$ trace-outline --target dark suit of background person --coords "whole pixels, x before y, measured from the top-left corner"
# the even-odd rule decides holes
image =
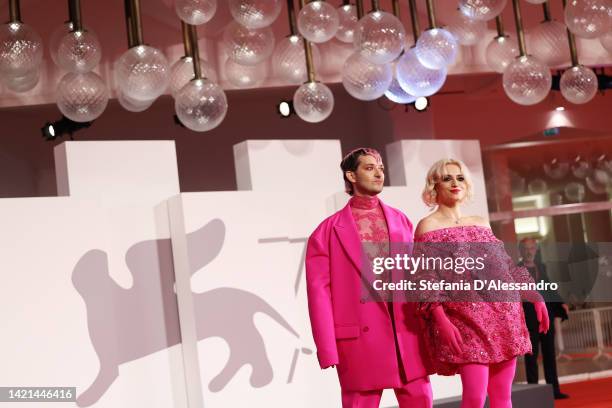
[[[546,301],[546,306],[549,314],[550,326],[549,331],[543,334],[538,331],[539,323],[537,319],[533,304],[524,302],[523,306],[526,324],[530,335],[533,353],[524,355],[527,383],[538,383],[539,377],[537,358],[539,353],[539,347],[541,344],[544,371],[546,383],[552,385],[555,399],[561,399],[568,398],[568,395],[562,393],[559,386],[556,363],[555,338],[554,318],[559,317],[563,320],[568,319],[568,315],[563,305],[563,300],[555,290],[553,294],[549,291],[547,294],[541,293]],[[540,281],[550,282],[549,278],[546,271],[546,266],[540,261],[539,250],[534,260],[534,266],[530,267],[526,267],[533,277],[536,283]],[[517,265],[525,266],[522,261]]]

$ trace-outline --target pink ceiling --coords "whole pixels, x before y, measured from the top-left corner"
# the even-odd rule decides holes
[[[84,24],[98,34],[103,47],[103,59],[99,68],[100,73],[112,89],[112,62],[127,48],[123,0],[80,0]],[[140,0],[144,38],[146,43],[162,49],[172,62],[182,55],[180,24],[173,10],[173,0]],[[43,41],[47,41],[54,29],[67,19],[67,0],[21,0],[22,21],[32,26],[41,34]],[[219,0],[218,10],[213,20],[199,28],[201,55],[210,62],[219,75],[222,85],[229,89],[233,87],[224,80],[222,69],[225,57],[220,41],[222,31],[231,20],[227,1]],[[45,63],[40,82],[33,90],[23,94],[16,94],[0,87],[0,107],[53,103],[55,86],[62,74],[52,63],[47,50],[45,50]],[[479,74],[491,72],[484,61],[484,50],[489,40],[495,36],[495,25],[492,20],[489,24],[489,33],[481,43],[473,47],[462,47],[459,60],[450,71],[452,75]],[[321,80],[328,82],[339,82],[343,56],[350,54],[350,48],[335,40],[322,46],[323,62],[318,73]],[[578,40],[581,63],[592,66],[604,66],[612,64],[612,58],[599,44],[597,40]],[[525,28],[538,24],[542,19],[542,7],[521,1]],[[457,0],[436,0],[438,21],[443,24],[448,21],[456,11]],[[285,8],[273,26],[277,40],[288,34],[287,13]],[[502,17],[507,31],[514,32],[511,2],[509,0]],[[421,29],[426,29],[425,0],[417,0]],[[402,13],[401,17],[409,33],[408,0],[401,0],[400,4]],[[552,16],[557,19],[562,19],[561,0],[551,0]],[[8,0],[0,0],[0,20],[8,20]],[[263,87],[286,85],[277,80],[271,70]],[[391,0],[381,0],[383,10],[391,10]],[[335,0],[329,3],[340,5],[343,1]]]

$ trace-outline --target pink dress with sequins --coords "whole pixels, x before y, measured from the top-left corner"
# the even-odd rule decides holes
[[[531,344],[524,318],[521,302],[439,302],[432,301],[419,303],[417,310],[426,323],[424,338],[433,368],[440,375],[456,375],[459,366],[468,363],[477,363],[486,364],[502,362],[527,353],[531,353]],[[479,243],[500,243],[489,228],[480,226],[457,226],[430,231],[415,237],[415,242],[436,243],[460,243],[464,242]],[[435,325],[431,320],[431,309],[441,305],[449,319],[460,331],[464,345],[462,353],[456,354],[442,342],[437,334]],[[510,280],[517,282],[529,282],[531,278],[527,269],[516,267],[505,251],[500,251],[496,256],[500,257],[498,264],[508,275]],[[420,271],[421,277],[436,281],[435,271]],[[521,293],[524,299],[525,294]]]

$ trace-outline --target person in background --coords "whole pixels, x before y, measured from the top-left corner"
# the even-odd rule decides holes
[[[555,290],[552,296],[545,296],[550,323],[550,329],[545,333],[539,333],[538,328],[538,323],[532,303],[523,303],[526,324],[529,331],[532,345],[532,353],[524,356],[527,383],[538,383],[539,377],[538,361],[539,349],[541,345],[544,371],[546,383],[552,385],[555,399],[565,399],[570,397],[560,391],[556,363],[555,336],[554,323],[555,317],[559,317],[563,320],[567,320],[569,308]],[[519,248],[521,260],[517,266],[523,266],[528,269],[535,282],[550,282],[546,270],[546,266],[540,261],[537,241],[533,238],[529,237],[522,239],[519,243]]]

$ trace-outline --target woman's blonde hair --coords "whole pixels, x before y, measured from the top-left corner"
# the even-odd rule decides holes
[[[455,165],[459,167],[461,173],[464,177],[466,185],[466,195],[465,200],[470,201],[473,196],[473,186],[470,172],[466,165],[460,160],[447,158],[436,161],[430,168],[427,174],[426,179],[425,186],[422,193],[422,199],[425,204],[432,209],[437,206],[437,194],[435,188],[436,184],[440,182],[446,174],[446,165]]]

